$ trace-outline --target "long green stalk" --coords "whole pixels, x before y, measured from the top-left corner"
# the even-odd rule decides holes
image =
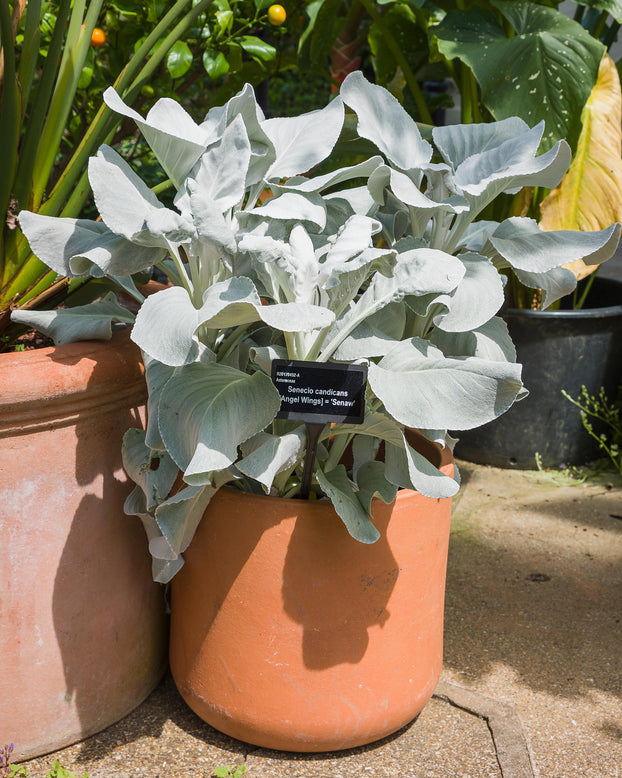
[[[39,23],[41,12],[41,0],[28,0],[25,10],[25,22],[24,35],[18,71],[18,77],[21,90],[23,105],[27,106],[36,68],[40,38],[40,28]]]
[[[56,22],[41,74],[27,119],[27,128],[21,143],[19,154],[19,164],[14,177],[9,183],[20,208],[30,207],[31,203],[30,193],[32,188],[32,180],[35,162],[53,93],[58,71],[58,61],[61,56],[66,26],[69,20],[71,0],[61,0],[56,17]]]
[[[101,8],[102,0],[91,3],[83,23],[84,0],[75,3],[70,20],[71,0],[61,0],[51,44],[28,120],[28,129],[22,142],[19,167],[11,169],[11,175],[0,177],[0,194],[4,182],[6,206],[13,191],[21,208],[26,207],[48,215],[78,216],[90,192],[87,174],[87,160],[101,143],[110,142],[121,118],[102,105],[46,201],[43,199],[75,94],[81,71],[88,52],[91,35]],[[135,53],[117,79],[114,87],[130,103],[143,84],[149,81],[174,43],[184,35],[212,0],[200,0],[189,12],[184,11],[192,0],[177,0]],[[19,230],[5,231],[0,251],[0,300],[29,299],[41,288],[40,278],[47,268],[31,253],[27,242]],[[9,13],[2,14],[2,44],[15,60]],[[14,153],[6,156],[16,161],[19,136],[19,125],[13,144]],[[61,56],[65,28],[68,24],[67,39],[60,70],[56,64]],[[14,109],[5,113],[21,118],[22,112]],[[183,17],[167,35],[166,32],[179,18]],[[4,105],[9,90],[4,90],[2,97]],[[39,10],[41,0],[31,0]],[[0,2],[0,10],[4,11],[7,5]],[[5,34],[5,15],[9,32]],[[0,133],[0,140],[10,135]],[[161,44],[152,52],[159,40]]]
[[[426,124],[433,124],[432,117],[423,97],[420,87],[398,41],[394,37],[386,25],[373,0],[361,0],[362,3],[381,33],[395,60],[401,69],[409,89],[415,101],[419,115],[420,120]]]
[[[69,31],[72,32],[72,26],[78,20],[74,18],[77,13],[80,21],[77,37],[73,45],[68,41],[71,48],[65,46],[63,58],[40,140],[35,160],[35,173],[33,181],[30,208],[37,211],[43,199],[76,93],[83,66],[89,50],[92,32],[97,22],[103,0],[91,0],[86,16],[83,21],[80,3],[76,3],[73,8]]]
[[[11,196],[11,186],[16,166],[21,109],[21,102],[16,77],[16,63],[14,50],[11,17],[7,2],[0,2],[0,45],[4,60],[4,73],[0,98],[0,147],[2,151],[3,162],[0,177],[0,214],[3,218],[4,228],[4,217],[7,213]],[[0,245],[0,258],[4,247],[3,241]]]
[[[190,0],[178,0],[144,42],[121,73],[114,86],[126,101],[130,102],[142,85],[149,80],[161,63],[171,46],[191,27],[195,20],[213,0],[201,0],[167,36],[155,52],[146,60],[147,56],[164,31],[178,15]],[[66,216],[74,215],[65,206],[83,172],[86,168],[87,161],[97,147],[108,140],[116,128],[119,118],[103,103],[94,119],[60,177],[46,202],[42,205],[40,212],[49,215],[58,215],[62,212]]]

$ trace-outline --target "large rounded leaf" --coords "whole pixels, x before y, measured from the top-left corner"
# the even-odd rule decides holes
[[[262,484],[265,492],[269,493],[275,477],[282,471],[293,467],[303,453],[306,439],[305,425],[301,425],[291,432],[283,435],[273,435],[266,433],[260,433],[241,447],[244,458],[237,462],[236,466],[239,471]]]
[[[356,112],[358,119],[357,131],[361,137],[371,140],[386,157],[397,167],[402,170],[409,170],[425,164],[432,158],[432,146],[422,138],[417,125],[393,95],[382,87],[369,83],[360,71],[355,71],[346,77],[341,88],[341,95],[346,105]]]
[[[572,230],[542,231],[534,220],[520,217],[511,217],[500,224],[490,238],[491,246],[516,270],[537,273],[542,273],[578,259],[588,259],[595,265],[610,258],[614,253],[620,238],[620,225],[616,224],[594,232],[584,232]]]
[[[324,108],[294,117],[273,118],[265,121],[261,126],[275,146],[276,158],[266,175],[267,179],[278,180],[307,172],[324,160],[330,153],[339,137],[343,123],[344,109],[341,99],[337,98]]]
[[[176,186],[180,186],[184,179],[209,143],[217,138],[216,130],[217,122],[211,121],[198,126],[178,101],[167,98],[159,99],[144,118],[133,109],[126,105],[113,88],[109,87],[104,93],[104,101],[110,109],[135,121],[167,174]]]
[[[521,366],[506,362],[493,362],[472,357],[459,359],[445,358],[441,351],[424,340],[415,338],[398,343],[377,365],[372,363],[368,368],[369,385],[391,416],[405,426],[427,429],[470,429],[488,422],[499,416],[511,406],[522,387],[520,378]]]
[[[330,499],[337,513],[344,523],[350,535],[360,542],[369,544],[377,541],[380,536],[379,532],[372,522],[366,510],[361,503],[358,496],[358,491],[348,477],[345,467],[341,464],[325,473],[318,467],[315,471],[319,486]]]
[[[190,240],[194,234],[194,227],[191,220],[164,206],[157,198],[150,189],[117,152],[103,144],[99,149],[96,157],[92,157],[89,162],[89,178],[96,204],[103,221],[112,231],[141,246],[168,248],[168,239],[175,244]]]
[[[560,142],[543,154],[537,156],[543,126],[541,124],[513,138],[505,140],[497,146],[473,154],[457,166],[453,180],[455,185],[467,199],[471,206],[471,218],[503,192],[513,193],[526,186],[540,186],[550,188],[558,184],[569,166],[571,159],[569,147],[565,142]],[[467,125],[456,125],[449,132],[461,133]]]
[[[447,313],[441,313],[434,317],[434,324],[441,329],[450,332],[465,332],[473,330],[489,321],[500,309],[504,301],[504,290],[501,276],[490,260],[476,253],[466,253],[459,256],[466,269],[465,275],[451,295],[441,295],[434,301],[447,307]]]
[[[223,328],[234,327],[262,320],[271,328],[287,332],[307,332],[328,327],[334,322],[334,315],[329,309],[316,305],[301,303],[289,303],[264,305],[252,281],[246,277],[234,277],[225,281],[214,284],[205,292],[203,305],[199,312],[198,323],[213,328]]]
[[[237,446],[259,432],[273,420],[280,407],[281,400],[278,392],[268,377],[260,372],[250,375],[218,363],[194,363],[179,370],[167,383],[162,393],[159,412],[159,424],[162,438],[170,455],[184,472],[184,480],[191,485],[208,484],[211,472],[225,469],[238,459]]]
[[[164,259],[167,250],[160,248],[138,246],[111,231],[104,223],[89,220],[49,216],[22,210],[19,215],[20,227],[27,238],[34,254],[60,275],[71,277],[91,275],[98,278],[104,274],[112,276],[131,275],[146,269]]]
[[[14,310],[11,315],[11,320],[37,329],[54,340],[55,345],[61,345],[83,340],[110,340],[112,333],[112,322],[132,323],[134,319],[133,314],[118,303],[114,294],[110,292],[101,299],[85,305],[51,310]]]
[[[124,434],[122,449],[123,465],[127,473],[143,492],[145,496],[145,509],[151,511],[167,498],[179,473],[178,468],[166,452],[155,452],[147,446],[145,430],[131,428]]]
[[[173,286],[160,291],[146,299],[137,315],[131,338],[138,346],[151,357],[168,366],[180,366],[194,361],[199,353],[199,342],[196,333],[200,321],[199,312],[194,306],[186,290],[182,287]]]

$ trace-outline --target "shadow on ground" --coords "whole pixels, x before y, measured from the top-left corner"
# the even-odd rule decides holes
[[[468,686],[504,665],[516,673],[518,681],[534,690],[572,698],[598,690],[622,697],[622,667],[620,649],[622,637],[622,522],[616,517],[622,513],[622,491],[574,487],[560,488],[534,476],[532,489],[525,490],[525,477],[519,473],[479,469],[475,480],[467,473],[468,488],[454,511],[449,557],[446,600],[445,665],[462,670],[460,682]],[[518,484],[523,491],[518,500],[514,489]]]

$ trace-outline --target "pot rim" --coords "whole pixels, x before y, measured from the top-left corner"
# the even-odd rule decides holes
[[[568,319],[597,319],[610,318],[618,316],[622,316],[622,301],[620,304],[598,307],[585,308],[577,310],[537,310],[514,308],[510,308],[501,311],[501,315],[517,318]],[[622,281],[616,279],[596,277],[594,283],[604,284],[619,289],[622,298]]]

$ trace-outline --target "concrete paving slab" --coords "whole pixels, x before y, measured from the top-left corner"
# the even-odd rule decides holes
[[[520,778],[500,770],[493,739],[485,718],[462,709],[446,699],[433,698],[416,721],[393,736],[366,747],[324,754],[298,754],[277,752],[253,747],[227,737],[207,725],[189,710],[177,692],[171,677],[167,677],[145,703],[121,722],[79,744],[25,763],[30,778],[44,778],[52,760],[58,758],[62,765],[80,775],[86,770],[92,778],[129,778],[134,775],[149,778],[207,778],[218,765],[245,765],[248,778],[345,778],[368,775],[372,778],[392,778],[398,775],[426,778],[468,776],[487,778]]]
[[[465,485],[454,512],[447,581],[444,678],[512,706],[519,715],[541,778],[620,778],[622,771],[622,496],[619,480],[577,483],[561,474],[502,470],[461,463]]]

